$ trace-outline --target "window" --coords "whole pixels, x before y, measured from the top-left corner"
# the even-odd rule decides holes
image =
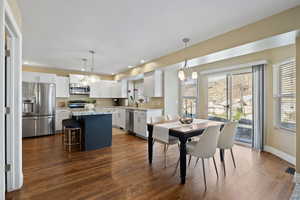
[[[211,118],[220,120],[229,118],[228,117],[227,110],[228,100],[227,93],[228,95],[227,86],[227,75],[220,75],[218,76],[209,77],[208,80],[208,116]]]
[[[189,78],[187,80],[183,81],[181,81],[181,92],[180,90],[181,96],[181,114],[185,116],[189,116],[196,117],[197,109],[196,111],[197,105],[197,95],[198,93],[197,80],[196,80]]]
[[[296,127],[296,65],[295,60],[290,60],[275,66],[274,71],[274,88],[275,110],[275,118],[276,126],[281,128],[290,130],[295,131]]]

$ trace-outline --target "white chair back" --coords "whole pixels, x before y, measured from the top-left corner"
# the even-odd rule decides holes
[[[165,116],[158,116],[154,117],[151,117],[151,123],[158,123],[166,120]]]
[[[169,120],[179,120],[180,119],[179,115],[169,115],[168,113],[167,118]]]
[[[238,123],[236,122],[230,122],[226,123],[221,131],[218,143],[218,148],[225,149],[230,149],[232,148],[234,144],[234,140]]]
[[[215,154],[217,146],[218,140],[220,133],[220,126],[215,126],[211,127],[208,127],[204,132],[199,138],[199,140],[196,145],[192,154],[198,157],[205,158],[209,158],[213,156]]]

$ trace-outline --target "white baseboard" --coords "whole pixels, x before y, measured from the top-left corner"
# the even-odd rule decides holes
[[[268,152],[275,155],[280,158],[294,165],[296,165],[296,159],[295,157],[288,154],[277,149],[270,146],[264,146],[264,151]],[[300,181],[300,173],[299,175],[299,183]]]

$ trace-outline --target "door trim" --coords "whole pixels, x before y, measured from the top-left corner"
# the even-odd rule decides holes
[[[0,40],[0,66],[4,66],[4,61],[5,57],[4,50],[5,41],[4,39],[5,31],[10,31],[11,43],[11,53],[10,60],[11,64],[10,66],[12,70],[9,77],[7,79],[11,84],[12,90],[8,91],[7,94],[13,97],[13,103],[10,103],[12,107],[11,119],[13,120],[10,124],[12,132],[7,134],[8,136],[5,148],[4,146],[5,142],[4,127],[4,120],[5,118],[4,112],[5,101],[4,103],[5,95],[5,90],[4,86],[5,76],[4,77],[5,71],[4,67],[1,67],[0,76],[1,87],[0,90],[0,109],[1,113],[0,118],[0,140],[1,144],[0,167],[0,199],[5,199],[5,190],[10,191],[18,189],[22,186],[23,182],[22,163],[22,106],[21,102],[22,92],[21,82],[22,78],[21,76],[22,62],[22,35],[15,19],[13,13],[8,4],[7,0],[0,0]],[[11,171],[6,175],[4,170],[5,156],[5,149],[6,147],[6,159],[11,162]],[[4,178],[3,176],[7,176],[7,185],[5,185]]]

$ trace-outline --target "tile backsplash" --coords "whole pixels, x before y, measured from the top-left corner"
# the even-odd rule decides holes
[[[98,99],[90,98],[85,96],[79,95],[72,95],[68,98],[56,98],[56,106],[59,107],[67,107],[68,103],[68,101],[75,100],[96,100],[96,106],[113,106],[113,100],[109,98]]]

